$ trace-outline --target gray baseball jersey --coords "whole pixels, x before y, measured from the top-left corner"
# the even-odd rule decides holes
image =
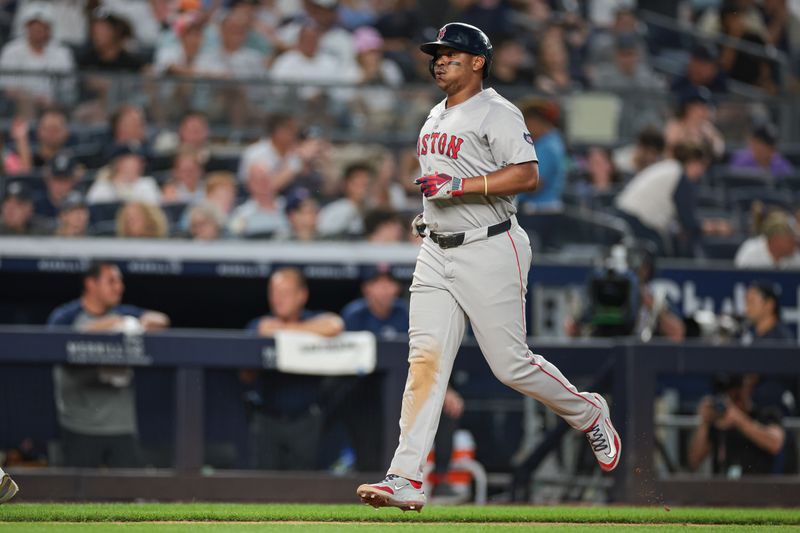
[[[503,383],[545,404],[577,429],[587,430],[602,411],[594,395],[578,391],[556,367],[528,348],[525,318],[525,301],[532,254],[527,234],[517,223],[511,197],[493,196],[467,195],[447,200],[425,201],[425,221],[437,231],[465,231],[464,245],[443,249],[428,237],[424,239],[417,261],[411,288],[409,327],[409,373],[404,393],[400,421],[401,435],[389,472],[413,480],[422,480],[425,461],[434,439],[451,370],[469,319],[479,345],[492,371]],[[420,134],[418,148],[422,171],[425,175],[436,171],[459,177],[481,176],[507,165],[537,160],[534,146],[519,110],[491,89],[487,89],[448,110],[443,102],[434,107]],[[510,230],[488,238],[487,227],[510,219]]]
[[[493,89],[486,89],[461,104],[448,108],[445,99],[432,109],[419,135],[417,149],[422,174],[442,173],[461,178],[482,176],[512,164],[537,161],[535,149],[521,113],[517,108]],[[468,195],[446,200],[424,200],[424,221],[435,230],[445,232],[461,231],[489,226],[508,219],[516,210],[511,196]]]

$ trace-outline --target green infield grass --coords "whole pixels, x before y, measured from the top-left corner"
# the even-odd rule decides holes
[[[376,510],[360,505],[247,504],[197,503],[173,504],[57,504],[13,503],[0,506],[0,533],[112,532],[143,533],[229,533],[318,531],[322,533],[367,533],[391,531],[422,533],[446,531],[472,533],[517,530],[553,531],[569,533],[628,531],[655,531],[662,532],[685,531],[688,525],[692,531],[800,531],[800,511],[791,509],[694,508],[641,507],[497,506],[426,507],[422,513],[404,512],[392,508]]]

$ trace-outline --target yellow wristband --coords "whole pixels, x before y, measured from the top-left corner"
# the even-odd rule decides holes
[[[483,174],[484,184],[484,195],[487,196],[488,196],[488,179],[486,173],[484,176]]]

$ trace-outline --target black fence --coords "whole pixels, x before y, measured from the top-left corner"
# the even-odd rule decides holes
[[[328,473],[265,473],[235,469],[211,473],[205,467],[207,437],[219,420],[227,420],[228,428],[235,426],[242,408],[240,398],[208,394],[216,372],[247,368],[270,368],[274,346],[271,340],[224,332],[179,331],[141,336],[94,335],[5,327],[0,330],[0,395],[0,435],[4,445],[21,430],[54,432],[54,410],[46,376],[55,363],[129,365],[157,377],[147,385],[140,382],[138,393],[151,407],[139,414],[142,431],[157,429],[174,444],[171,468],[142,471],[113,471],[57,469],[12,469],[24,485],[27,499],[178,499],[350,501],[356,483],[379,473],[366,472],[337,477]],[[620,466],[609,479],[609,496],[613,501],[646,504],[790,505],[800,500],[800,476],[747,477],[731,480],[684,475],[659,476],[655,467],[655,421],[653,409],[659,375],[712,375],[719,372],[754,372],[776,376],[800,376],[800,360],[797,348],[762,348],[595,343],[535,346],[534,351],[542,353],[583,389],[590,387],[611,397],[614,419],[624,441],[624,454]],[[397,420],[407,371],[405,342],[381,342],[378,351],[378,364],[373,378],[379,380],[378,395],[367,400],[375,409],[374,429],[382,460],[388,463],[398,438]],[[481,401],[522,398],[493,379],[476,345],[463,346],[453,373],[465,398],[467,412]],[[478,450],[491,450],[499,440],[511,440],[513,427],[496,433],[475,431]],[[513,482],[526,489],[531,472],[516,469]],[[267,487],[269,479],[281,479],[287,488],[281,492]],[[546,437],[541,446],[553,445]]]

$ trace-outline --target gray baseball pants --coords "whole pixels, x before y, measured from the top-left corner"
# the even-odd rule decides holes
[[[441,413],[443,401],[456,354],[463,338],[468,317],[482,352],[495,376],[504,384],[543,403],[576,429],[586,431],[602,411],[591,393],[580,393],[557,369],[540,355],[532,353],[526,342],[525,303],[528,271],[533,257],[527,235],[512,216],[512,228],[507,232],[488,238],[484,227],[466,233],[464,245],[444,250],[426,236],[418,257],[411,288],[409,340],[409,371],[402,402],[399,444],[388,472],[413,480],[422,480],[424,464],[433,442]]]

